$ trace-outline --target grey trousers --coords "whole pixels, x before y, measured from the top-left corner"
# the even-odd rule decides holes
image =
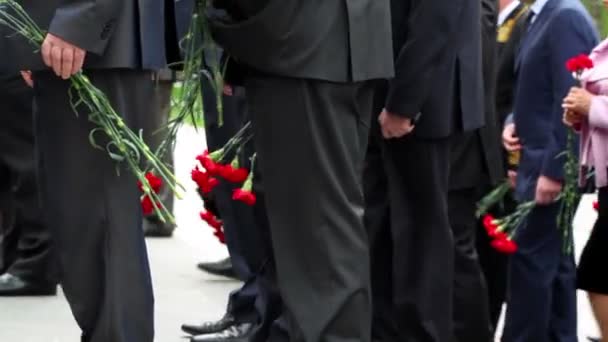
[[[361,176],[367,141],[373,93],[369,83],[340,84],[317,81],[274,77],[255,77],[247,81],[248,102],[254,124],[255,144],[261,171],[278,277],[278,285],[284,302],[289,325],[290,340],[297,342],[344,342],[348,341],[367,342],[371,340],[371,306],[368,240],[363,223],[363,198]]]

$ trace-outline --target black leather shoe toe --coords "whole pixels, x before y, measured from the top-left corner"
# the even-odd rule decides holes
[[[246,342],[253,333],[253,324],[249,323],[240,323],[232,326],[221,332],[213,334],[209,334],[194,336],[191,338],[191,342]]]
[[[232,264],[230,258],[226,258],[217,262],[204,263],[200,263],[196,266],[201,270],[214,275],[222,276],[236,279],[236,275],[233,269]]]
[[[226,314],[223,318],[217,321],[209,322],[205,322],[199,325],[182,324],[181,330],[187,333],[193,335],[201,335],[218,333],[236,324],[233,316]]]

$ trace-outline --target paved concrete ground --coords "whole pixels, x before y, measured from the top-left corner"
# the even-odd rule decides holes
[[[157,335],[156,342],[173,342],[182,341],[179,325],[183,322],[193,322],[218,318],[224,311],[228,293],[239,285],[235,282],[203,274],[195,269],[195,263],[204,260],[215,260],[226,256],[225,248],[218,243],[198,218],[201,205],[193,185],[189,180],[189,173],[194,163],[194,156],[204,149],[204,137],[191,129],[185,129],[180,135],[176,150],[176,165],[178,175],[188,189],[183,199],[177,202],[176,214],[178,229],[173,239],[152,239],[148,241],[156,295],[156,313]],[[75,342],[79,340],[79,334],[63,296],[49,298],[36,298],[0,299],[0,342]],[[584,244],[588,236],[594,215],[591,205],[592,198],[586,198],[576,222],[576,241],[578,246]],[[585,298],[582,294],[579,298],[579,333],[582,342],[587,335],[596,335],[596,329]]]

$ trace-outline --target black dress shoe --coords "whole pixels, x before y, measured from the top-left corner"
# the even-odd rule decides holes
[[[232,326],[218,333],[212,334],[205,334],[191,337],[191,342],[246,342],[253,333],[253,324],[249,323],[240,323]]]
[[[205,263],[200,263],[196,266],[201,270],[211,274],[221,276],[237,279],[237,277],[232,266],[230,258],[226,258],[226,259],[215,262]]]
[[[223,318],[217,321],[211,322],[205,322],[199,325],[195,325],[183,324],[181,330],[187,333],[193,335],[201,335],[219,333],[236,324],[234,317],[230,314],[226,314]]]
[[[20,278],[7,273],[0,275],[0,297],[17,296],[52,296],[57,294],[57,285],[43,284],[35,284],[25,281]]]

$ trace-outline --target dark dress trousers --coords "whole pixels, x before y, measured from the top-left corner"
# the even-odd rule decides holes
[[[483,116],[464,116],[460,110],[455,110],[457,89],[462,88],[463,76],[470,73],[477,76],[475,63],[463,64],[457,57],[462,44],[479,44],[478,40],[470,43],[471,36],[458,33],[472,21],[479,22],[477,1],[412,0],[391,2],[392,14],[394,57],[396,61],[396,77],[378,88],[371,123],[372,129],[365,167],[364,177],[366,204],[366,223],[372,248],[372,282],[374,306],[373,337],[381,341],[452,341],[453,240],[448,219],[447,194],[448,190],[450,135],[461,130],[480,127],[483,123]],[[381,136],[377,118],[383,108],[399,115],[417,119],[414,131],[403,138],[386,140]],[[481,101],[481,94],[467,88],[466,93],[475,101]],[[461,58],[480,58],[472,54]],[[468,102],[463,102],[462,106],[473,106]]]
[[[258,201],[253,208],[232,199],[232,192],[238,185],[222,182],[213,192],[213,199],[224,223],[226,241],[233,267],[238,277],[245,282],[242,286],[230,294],[226,312],[242,323],[252,323],[254,327],[250,342],[266,342],[272,332],[276,338],[281,337],[287,342],[285,328],[277,321],[282,312],[282,303],[277,286],[271,241],[259,170],[256,170],[256,194]],[[202,87],[205,112],[205,129],[208,149],[212,151],[221,148],[250,118],[244,84],[246,69],[230,59],[222,59],[229,61],[225,74],[225,81],[232,89],[232,95],[223,94],[223,124],[219,125],[219,114],[217,110],[214,88],[209,79],[202,78]],[[248,158],[254,153],[252,141],[244,150],[241,159],[242,166],[251,167]]]
[[[229,13],[231,17],[212,15],[214,37],[236,59],[254,70],[246,82],[248,107],[254,123],[255,143],[263,184],[278,280],[285,308],[291,341],[371,341],[371,305],[368,240],[363,224],[363,199],[360,179],[367,139],[373,91],[369,80],[390,77],[392,73],[389,2],[385,0],[318,0],[308,1],[286,0],[269,0],[257,2],[239,2]]]
[[[145,243],[143,239],[141,209],[136,181],[125,166],[112,161],[104,151],[94,149],[89,142],[89,133],[94,127],[87,119],[87,110],[79,108],[78,118],[71,107],[68,93],[70,83],[62,80],[42,66],[41,58],[32,48],[14,36],[6,40],[8,55],[3,58],[3,67],[34,71],[35,135],[40,147],[39,164],[42,201],[59,260],[60,281],[77,322],[82,330],[82,342],[152,342],[154,333],[153,294]],[[177,38],[170,35],[173,19],[165,16],[166,1],[139,1],[105,0],[97,2],[50,0],[46,1],[21,1],[23,6],[43,29],[87,50],[85,73],[108,97],[115,110],[122,115],[129,126],[136,130],[143,126],[139,120],[144,114],[156,110],[155,87],[152,70],[166,67],[168,51],[177,51]],[[100,146],[105,146],[103,136],[98,136]]]
[[[450,190],[448,196],[449,217],[454,239],[454,341],[492,341],[493,335],[490,322],[488,300],[484,295],[487,290],[476,249],[476,235],[477,221],[475,215],[476,203],[481,193],[504,178],[500,145],[500,125],[494,109],[496,34],[497,2],[493,0],[482,0],[470,10],[471,15],[477,14],[479,21],[471,20],[465,27],[469,29],[462,33],[470,39],[459,50],[458,65],[470,65],[459,68],[461,81],[456,101],[456,110],[462,110],[462,116],[484,117],[485,125],[477,129],[456,134],[451,139]],[[465,93],[464,89],[475,90],[475,96]]]
[[[36,177],[35,150],[32,104],[34,91],[28,87],[19,74],[3,75],[0,78],[0,167],[8,172],[2,178],[1,197],[5,198],[0,208],[3,218],[0,230],[0,274],[7,272],[31,283],[44,285],[56,283],[50,249],[50,233],[43,220]]]

